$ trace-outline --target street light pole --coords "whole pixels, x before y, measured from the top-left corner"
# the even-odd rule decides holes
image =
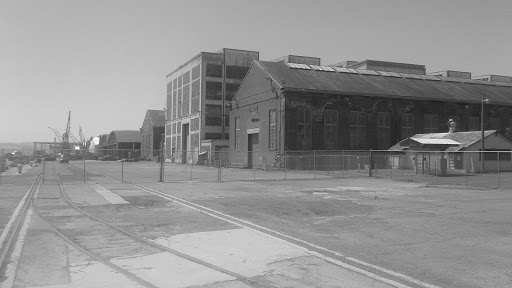
[[[485,99],[484,97],[484,93],[482,93],[481,108],[481,158],[481,172],[483,175],[484,171],[484,159],[485,155],[484,150],[484,104],[489,102],[489,99]]]

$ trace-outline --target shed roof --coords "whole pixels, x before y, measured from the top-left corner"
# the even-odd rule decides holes
[[[415,138],[411,137],[410,139],[421,144],[432,145],[459,145],[462,144],[458,142],[450,139],[437,139],[419,138]]]
[[[497,83],[485,81],[440,77],[428,75],[412,75],[404,73],[378,73],[372,70],[350,69],[335,69],[329,66],[318,66],[314,67],[310,65],[263,61],[255,60],[251,69],[258,67],[264,71],[285,91],[301,91],[323,93],[332,93],[350,95],[375,96],[424,100],[455,101],[462,101],[468,103],[480,103],[483,93],[493,104],[512,105],[512,85],[505,83]]]
[[[409,139],[425,145],[451,145],[444,151],[459,151],[476,143],[481,140],[481,131],[468,131],[467,132],[441,133],[417,134],[406,139],[401,141],[390,148],[389,150],[402,150],[407,149],[410,147],[405,144]],[[496,130],[485,130],[484,133],[484,139],[497,132]],[[404,144],[403,146],[400,144]]]

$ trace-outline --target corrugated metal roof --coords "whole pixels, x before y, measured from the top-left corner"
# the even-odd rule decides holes
[[[279,62],[256,61],[262,69],[274,79],[285,80],[285,91],[302,90],[338,93],[352,95],[380,96],[396,98],[423,99],[445,101],[480,102],[483,94],[490,99],[492,104],[512,105],[512,87],[504,85],[492,86],[475,83],[463,83],[458,78],[456,83],[439,76],[442,81],[430,81],[422,79],[412,79],[348,73],[335,73],[310,69],[290,68],[287,64]]]
[[[456,145],[458,146],[449,147],[444,151],[458,151],[470,146],[476,143],[481,140],[481,131],[469,131],[465,132],[443,133],[416,134],[406,139],[401,141],[393,146],[389,149],[394,151],[407,149],[409,148],[407,143],[409,139],[425,145]],[[497,132],[496,130],[485,130],[484,133],[484,139]],[[451,140],[452,141],[458,144],[450,144]],[[434,143],[427,143],[432,141]],[[442,143],[446,141],[446,144]],[[404,146],[401,145],[403,142]]]
[[[434,145],[459,145],[462,144],[458,142],[450,139],[442,139],[422,138],[415,138],[411,137],[410,139],[421,144]]]

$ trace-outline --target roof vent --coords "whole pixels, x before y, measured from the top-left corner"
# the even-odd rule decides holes
[[[456,125],[457,125],[455,121],[453,119],[449,119],[448,123],[447,123],[449,130],[448,134],[449,133],[455,133],[456,131]]]

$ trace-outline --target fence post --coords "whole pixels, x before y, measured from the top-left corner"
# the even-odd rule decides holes
[[[159,182],[164,182],[164,165],[165,161],[164,148],[165,138],[165,134],[161,134],[160,149],[159,157],[160,159],[160,177]]]
[[[286,155],[286,151],[284,151],[284,180],[288,179],[287,178],[287,169],[286,165],[287,161]]]
[[[393,167],[393,162],[392,164],[393,159],[392,157],[392,153],[390,150],[389,154],[389,158],[388,161],[390,169],[390,179],[392,179]]]
[[[436,152],[436,156],[435,169],[436,182],[437,184],[439,183],[438,174],[437,167],[437,163],[439,158],[438,156],[438,152]]]
[[[371,178],[372,174],[372,168],[373,164],[372,153],[372,149],[370,149],[369,154],[369,175]]]
[[[85,176],[86,172],[86,169],[85,158],[83,158],[83,183],[87,182],[86,181],[86,174]]]
[[[42,161],[43,163],[43,185],[45,182],[45,162],[44,157]]]
[[[498,188],[500,188],[501,181],[499,180],[501,180],[500,177],[500,152],[497,152],[498,156],[497,154],[498,158],[498,171],[497,169],[498,173]]]
[[[463,152],[462,161],[463,159],[465,174],[465,186],[467,186],[467,166],[466,166],[467,164],[464,158],[465,158],[465,152]]]
[[[313,162],[314,174],[314,179],[316,179],[316,151],[313,151],[313,156],[314,164]]]
[[[193,177],[193,170],[194,156],[193,157],[194,151],[191,151],[191,166],[190,177],[190,181],[192,181]]]
[[[220,150],[219,153],[219,164],[218,177],[218,181],[221,181],[222,176],[221,178],[222,161],[222,150]]]
[[[121,183],[124,183],[124,162],[120,162],[122,163],[122,166],[121,169],[122,167],[121,172]]]

